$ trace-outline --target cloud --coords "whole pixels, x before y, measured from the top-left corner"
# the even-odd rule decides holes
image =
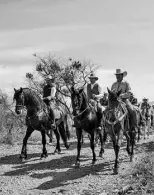
[[[1,88],[4,92],[5,91],[11,95],[10,93],[12,93],[14,87],[18,88],[22,86],[26,86],[26,82],[24,81],[26,81],[25,76],[26,72],[32,72],[34,71],[34,67],[30,66],[19,66],[21,67],[16,67],[10,68],[12,67],[6,67],[4,68],[0,67],[0,90]]]

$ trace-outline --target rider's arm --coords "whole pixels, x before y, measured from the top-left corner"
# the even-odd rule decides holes
[[[114,91],[115,89],[115,83],[113,83],[111,87],[111,91]]]
[[[56,91],[56,87],[54,85],[51,89],[51,93],[50,96],[46,97],[51,100],[51,99],[55,97]]]
[[[94,96],[99,99],[99,98],[103,98],[103,94],[102,89],[100,85],[98,85],[98,88],[99,94]]]
[[[125,92],[120,95],[121,98],[129,98],[131,94],[131,89],[129,83],[125,82]]]

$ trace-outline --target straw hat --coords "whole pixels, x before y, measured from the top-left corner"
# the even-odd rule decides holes
[[[90,79],[94,79],[98,80],[98,77],[93,73],[92,72],[88,78]]]
[[[121,75],[122,73],[123,77],[127,76],[127,72],[125,71],[120,70],[122,69],[116,69],[116,71],[115,75]]]

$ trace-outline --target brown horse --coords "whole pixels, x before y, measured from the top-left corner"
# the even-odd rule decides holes
[[[128,153],[130,156],[130,161],[132,161],[133,155],[134,141],[135,137],[135,132],[130,130],[132,129],[130,127],[129,129],[128,116],[128,112],[125,105],[122,101],[119,100],[119,97],[121,93],[121,91],[117,92],[118,93],[110,91],[107,87],[109,95],[108,98],[108,107],[105,112],[105,125],[108,133],[113,143],[113,147],[115,152],[116,159],[115,157],[114,172],[114,174],[118,174],[119,162],[118,158],[120,148],[123,137],[123,135],[125,135],[127,140],[127,147],[126,149]],[[131,145],[131,149],[130,147]]]
[[[83,130],[89,134],[90,136],[90,145],[92,150],[93,156],[92,164],[93,162],[93,165],[96,161],[96,156],[94,148],[95,148],[94,141],[94,137],[96,130],[97,132],[98,124],[98,117],[97,113],[93,107],[89,105],[86,95],[84,92],[83,88],[81,89],[74,89],[74,87],[72,87],[71,90],[71,97],[73,112],[74,117],[74,121],[76,125],[77,144],[77,152],[76,165],[79,166],[80,164],[80,156],[81,144],[82,134]],[[104,152],[104,143],[106,139],[106,135],[104,129],[98,132],[99,134],[101,145],[101,146],[99,155],[101,158]]]
[[[31,135],[34,130],[37,130],[41,132],[42,138],[43,149],[42,152],[41,157],[47,157],[46,142],[46,135],[45,137],[46,130],[52,130],[51,127],[52,121],[49,119],[51,119],[47,106],[44,102],[38,95],[37,93],[32,90],[28,88],[21,88],[17,90],[15,89],[14,88],[15,93],[14,94],[14,99],[16,102],[15,111],[17,114],[21,114],[24,107],[27,109],[26,122],[27,129],[26,134],[23,140],[23,144],[21,153],[20,158],[23,160],[27,158],[27,143],[28,139]],[[67,116],[61,111],[57,110],[57,112],[59,116],[56,120],[56,128],[54,132],[56,136],[57,142],[56,148],[54,153],[56,152],[60,153],[61,149],[60,148],[60,135],[63,140],[66,148],[68,149],[69,145],[67,141],[68,139],[68,135],[70,134],[69,129],[66,129],[67,125],[66,126],[67,120]]]

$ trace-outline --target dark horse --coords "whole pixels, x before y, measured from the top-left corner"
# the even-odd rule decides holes
[[[52,130],[51,125],[52,123],[50,119],[50,115],[46,105],[42,99],[37,95],[37,93],[32,90],[28,88],[21,88],[17,90],[15,89],[14,88],[15,93],[14,94],[14,99],[16,102],[15,112],[18,114],[21,114],[23,108],[26,107],[27,111],[26,119],[26,123],[27,129],[26,134],[23,140],[23,144],[21,153],[20,158],[22,159],[26,159],[27,157],[27,143],[28,139],[31,135],[34,130],[38,130],[41,132],[42,138],[43,149],[42,152],[41,157],[47,157],[46,142],[46,138],[45,134],[47,130]],[[70,131],[64,127],[68,126],[66,125],[67,121],[67,117],[62,111],[58,111],[59,116],[56,120],[56,128],[54,131],[55,134],[57,139],[57,143],[56,148],[54,154],[55,152],[59,152],[61,151],[60,146],[60,134],[62,138],[67,149],[69,148],[69,144],[67,142],[69,132]]]
[[[108,89],[109,96],[108,97],[108,107],[105,112],[105,126],[109,135],[110,136],[113,143],[113,147],[115,152],[116,160],[115,158],[114,170],[114,174],[118,174],[119,160],[118,161],[119,155],[118,157],[121,144],[123,137],[123,135],[125,135],[127,140],[127,147],[126,149],[128,153],[130,156],[130,161],[132,161],[133,155],[134,141],[135,137],[135,132],[130,130],[132,129],[129,127],[128,118],[128,112],[123,102],[119,100],[119,97],[121,93],[121,91],[117,92],[113,92]],[[130,150],[130,146],[132,146],[131,148]]]
[[[88,133],[89,133],[90,137],[90,145],[92,150],[93,156],[92,164],[93,162],[93,165],[96,161],[96,155],[94,149],[94,137],[96,130],[97,132],[98,124],[98,118],[97,114],[95,110],[96,109],[91,106],[90,106],[87,100],[86,94],[84,93],[83,88],[81,89],[74,89],[74,87],[72,87],[71,90],[71,97],[73,112],[74,117],[74,121],[77,125],[76,126],[77,144],[77,152],[76,165],[79,166],[80,164],[80,158],[81,144],[82,132],[83,130]],[[104,144],[106,137],[105,131],[98,131],[99,135],[101,144],[101,147],[99,155],[101,158],[104,152]]]

